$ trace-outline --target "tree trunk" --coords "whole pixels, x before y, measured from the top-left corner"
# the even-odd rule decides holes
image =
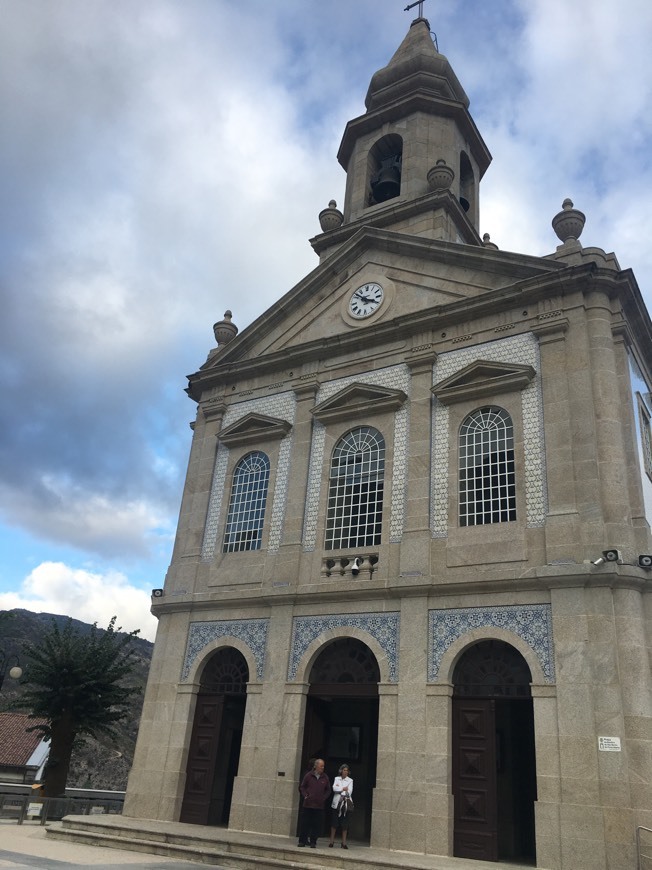
[[[73,745],[76,734],[73,728],[71,718],[68,714],[64,714],[57,722],[53,723],[49,754],[44,773],[44,796],[49,797],[56,797],[64,794],[71,760]]]

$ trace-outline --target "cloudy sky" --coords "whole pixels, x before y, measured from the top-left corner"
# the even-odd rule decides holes
[[[64,613],[103,625],[116,612],[119,624],[153,639],[156,623],[149,613],[150,589],[162,585],[170,556],[195,410],[182,388],[213,346],[212,325],[230,307],[241,330],[318,263],[307,241],[319,232],[317,214],[333,198],[342,203],[345,179],[335,157],[345,122],[362,113],[370,75],[388,62],[416,14],[398,0],[0,0],[0,607]],[[632,267],[650,308],[652,292],[652,3],[640,0],[426,0],[424,13],[471,100],[471,112],[494,158],[481,188],[481,227],[500,248],[538,255],[550,254],[558,243],[549,223],[567,195],[588,215],[582,243],[615,251],[622,267]]]

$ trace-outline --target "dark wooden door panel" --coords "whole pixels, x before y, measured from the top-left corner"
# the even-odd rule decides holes
[[[195,717],[189,751],[185,792],[179,821],[207,825],[210,806],[218,745],[224,705],[224,696],[204,695],[200,694],[197,699]]]
[[[453,769],[454,817],[454,856],[494,861],[498,860],[497,815],[495,702],[489,699],[475,699],[453,698]]]

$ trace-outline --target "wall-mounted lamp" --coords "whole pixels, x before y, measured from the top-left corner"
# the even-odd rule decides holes
[[[0,690],[1,692],[4,680],[7,675],[12,679],[16,680],[20,679],[23,673],[22,669],[19,665],[19,660],[17,654],[8,654],[1,650],[0,651]]]

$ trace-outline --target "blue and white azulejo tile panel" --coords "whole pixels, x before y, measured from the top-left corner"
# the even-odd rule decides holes
[[[261,680],[263,676],[267,642],[269,619],[224,620],[201,622],[194,622],[190,624],[184,662],[181,677],[182,681],[187,679],[193,664],[201,652],[208,644],[225,637],[232,637],[240,640],[248,646],[256,662],[256,679]],[[250,673],[250,680],[254,678]]]
[[[396,612],[380,613],[336,614],[325,616],[317,616],[295,617],[293,621],[292,639],[288,669],[288,682],[295,679],[299,662],[312,642],[325,632],[332,629],[357,628],[367,633],[376,640],[383,650],[388,660],[390,682],[396,682],[398,678],[398,659],[400,614]]]
[[[451,645],[469,631],[480,628],[500,628],[515,634],[531,647],[539,660],[547,683],[553,683],[555,679],[552,630],[551,608],[549,604],[535,604],[472,608],[454,608],[429,611],[428,678],[429,683],[437,681],[442,658]]]

